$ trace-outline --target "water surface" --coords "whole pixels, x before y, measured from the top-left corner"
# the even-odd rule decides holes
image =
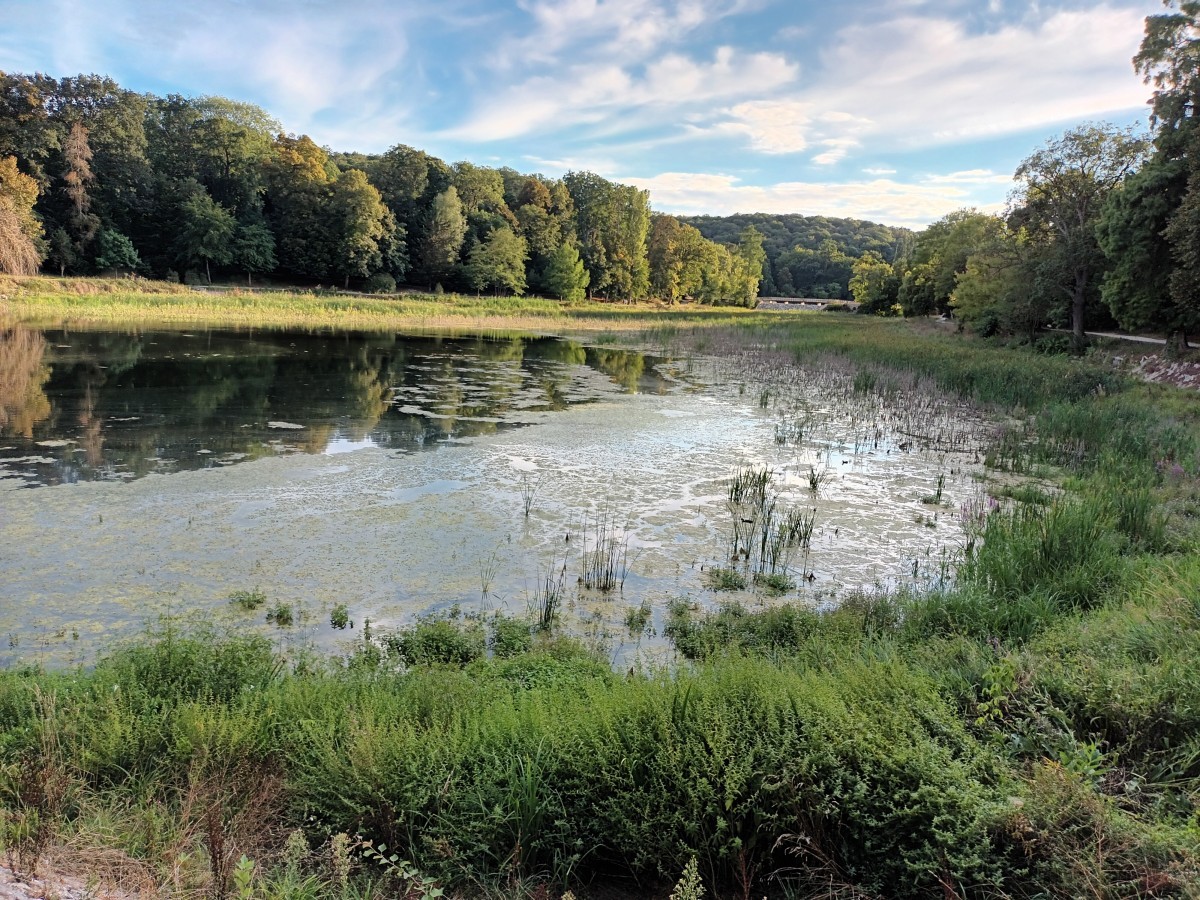
[[[977,494],[979,437],[989,426],[977,411],[930,397],[914,384],[865,391],[837,367],[802,369],[788,363],[673,359],[546,338],[497,340],[341,334],[9,331],[0,373],[0,511],[0,662],[87,660],[99,647],[137,632],[158,616],[194,617],[265,631],[287,645],[354,640],[366,618],[386,629],[456,606],[467,612],[525,614],[548,573],[563,579],[565,627],[603,639],[615,656],[663,648],[655,635],[629,636],[622,626],[627,608],[648,602],[658,627],[672,598],[712,606],[731,596],[710,591],[708,572],[730,563],[729,479],[739,466],[770,467],[781,505],[812,510],[817,522],[810,545],[788,562],[796,587],[784,598],[822,606],[857,590],[940,578],[964,538],[958,509]],[[601,594],[578,583],[601,521],[628,552],[624,590]],[[227,602],[232,591],[255,589],[298,608],[299,625],[281,630]],[[347,603],[358,630],[342,633],[329,627],[329,611]],[[808,490],[812,472],[823,474],[819,492]],[[781,602],[745,592],[744,603]]]

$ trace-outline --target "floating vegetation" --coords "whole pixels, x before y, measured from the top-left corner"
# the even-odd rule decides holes
[[[256,587],[252,590],[238,590],[229,595],[229,602],[246,611],[253,611],[258,609],[264,605],[267,601],[267,596],[260,588]]]
[[[292,605],[280,601],[275,605],[268,609],[266,615],[266,621],[281,628],[293,626],[295,619],[295,612]]]
[[[708,568],[704,571],[707,585],[714,591],[725,591],[744,590],[747,586],[747,579],[738,569],[726,566]]]

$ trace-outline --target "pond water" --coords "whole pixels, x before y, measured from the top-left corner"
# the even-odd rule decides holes
[[[330,628],[330,609],[345,602],[354,622],[389,628],[444,609],[525,614],[550,578],[562,588],[565,627],[604,639],[616,658],[662,651],[654,632],[669,600],[772,602],[762,593],[712,591],[712,570],[733,567],[731,536],[746,514],[728,503],[731,476],[744,467],[768,467],[771,497],[811,519],[811,536],[788,549],[776,565],[794,584],[785,596],[818,605],[832,603],[849,591],[945,577],[963,537],[959,509],[977,496],[978,448],[989,426],[978,414],[908,384],[880,385],[826,363],[805,369],[762,357],[733,360],[670,358],[549,338],[470,338],[209,331],[73,332],[8,329],[0,341],[0,663],[87,661],[98,647],[134,634],[163,614],[264,629],[284,642],[331,646],[356,634]],[[228,603],[231,592],[254,589],[297,608],[298,624],[280,630]],[[603,593],[581,581],[596,548],[613,550],[624,585]],[[624,628],[626,610],[644,603],[651,607],[651,630],[633,637]]]

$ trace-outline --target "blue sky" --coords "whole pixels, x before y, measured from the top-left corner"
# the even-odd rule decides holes
[[[650,189],[654,208],[675,213],[789,212],[855,217],[916,228],[961,206],[1001,207],[1018,161],[1049,139],[1081,121],[1145,122],[1149,91],[1131,67],[1146,15],[1163,11],[1159,0],[634,0],[341,0],[0,0],[0,70],[62,74],[107,73],[132,90],[190,95],[217,94],[260,104],[292,131],[339,150],[380,151],[402,142],[442,157],[556,176],[575,168]]]

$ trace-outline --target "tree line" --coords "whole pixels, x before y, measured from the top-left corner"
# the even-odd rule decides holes
[[[561,179],[462,162],[451,164],[410,146],[396,145],[383,154],[339,153],[317,145],[309,136],[288,134],[277,120],[255,105],[217,97],[152,96],[125,90],[110,78],[96,75],[69,77],[0,73],[0,271],[30,274],[41,269],[60,274],[138,272],[175,280],[210,282],[216,277],[270,277],[306,284],[331,283],[373,291],[393,291],[399,282],[435,289],[518,294],[534,291],[556,297],[655,298],[753,306],[763,273],[762,235],[748,227],[725,242],[710,241],[691,225],[651,210],[648,192],[585,172],[569,172]]]
[[[1029,155],[1015,171],[1015,188],[1004,215],[991,215],[967,208],[947,215],[916,236],[911,254],[889,261],[871,250],[853,264],[850,290],[868,312],[909,315],[951,314],[980,333],[1037,336],[1047,324],[1069,328],[1076,348],[1086,344],[1085,329],[1115,325],[1128,330],[1164,332],[1172,342],[1187,345],[1187,335],[1200,328],[1200,130],[1196,126],[1200,100],[1200,1],[1166,0],[1167,12],[1145,18],[1145,33],[1133,66],[1153,87],[1150,135],[1095,122],[1069,129]]]
[[[682,221],[697,228],[707,239],[723,243],[734,243],[742,231],[751,227],[762,234],[766,254],[760,295],[844,300],[850,298],[849,283],[855,261],[870,250],[890,264],[911,255],[915,236],[911,230],[854,219],[793,214],[742,213],[724,217],[704,216],[680,217]]]

